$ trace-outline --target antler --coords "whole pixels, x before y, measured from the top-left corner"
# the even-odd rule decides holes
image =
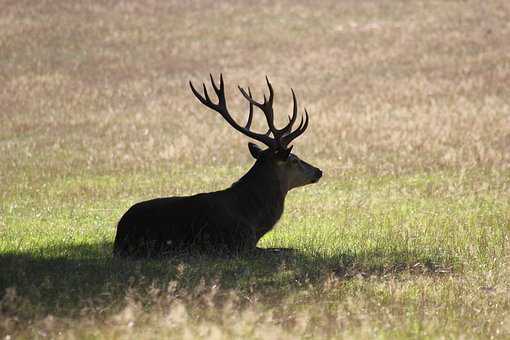
[[[231,116],[228,111],[224,93],[224,84],[222,75],[220,73],[220,86],[218,88],[211,74],[210,76],[211,82],[214,90],[219,100],[218,104],[213,103],[208,95],[206,86],[203,83],[204,96],[201,95],[194,87],[190,80],[190,86],[192,91],[199,101],[206,106],[216,111],[234,128],[247,136],[259,141],[271,148],[276,148],[277,146],[276,141],[268,136],[268,135],[256,133],[250,130],[253,114],[253,104],[250,103],[250,110],[247,123],[245,127],[240,126]],[[249,96],[251,96],[251,92],[250,90]]]
[[[293,89],[291,89],[293,100],[293,111],[292,116],[289,116],[289,123],[281,129],[277,129],[274,124],[273,100],[274,96],[273,87],[266,76],[266,80],[269,90],[269,100],[264,93],[264,103],[259,103],[253,99],[250,88],[248,88],[248,94],[243,88],[239,86],[238,87],[242,94],[248,101],[250,105],[249,117],[245,127],[240,126],[231,116],[228,111],[225,98],[223,78],[220,73],[220,86],[218,88],[211,74],[210,76],[211,82],[214,90],[219,100],[218,104],[213,103],[208,95],[206,86],[203,83],[203,97],[195,88],[190,80],[190,86],[193,93],[201,103],[221,114],[224,119],[235,129],[248,136],[263,143],[273,150],[281,149],[285,150],[292,141],[303,133],[308,126],[309,117],[305,108],[305,121],[302,116],[300,124],[296,130],[292,131],[292,127],[297,119],[297,100]],[[264,114],[269,128],[268,132],[265,134],[256,133],[250,130],[253,114],[253,106],[257,106]],[[272,132],[274,138],[269,137]]]

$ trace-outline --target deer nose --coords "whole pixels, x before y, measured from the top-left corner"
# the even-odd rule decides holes
[[[315,171],[314,178],[314,182],[316,182],[322,177],[323,173],[320,169],[316,169]]]

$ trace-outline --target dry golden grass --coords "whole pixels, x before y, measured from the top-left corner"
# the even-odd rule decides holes
[[[5,175],[10,176],[15,168],[63,163],[67,171],[73,172],[84,167],[116,170],[180,163],[220,164],[246,161],[245,139],[227,126],[218,116],[199,105],[190,93],[187,82],[207,80],[208,72],[225,74],[231,106],[244,118],[247,108],[236,89],[237,84],[250,85],[261,94],[266,73],[275,84],[277,97],[276,107],[282,118],[291,109],[290,87],[294,87],[300,100],[312,113],[311,128],[299,142],[298,152],[308,159],[326,161],[327,173],[367,171],[380,174],[437,169],[484,168],[508,169],[510,161],[510,114],[508,88],[510,81],[510,30],[508,19],[509,8],[504,0],[489,3],[444,1],[422,3],[386,1],[375,3],[323,2],[319,5],[284,3],[255,6],[235,2],[182,4],[178,2],[154,1],[142,4],[128,1],[83,4],[50,1],[6,4],[2,10],[0,45],[1,71],[0,111],[2,122],[0,133]]]
[[[353,243],[363,235],[354,252],[370,253],[371,238],[395,248],[406,242],[418,248],[419,259],[436,259],[433,250],[447,255],[429,268],[416,259],[403,260],[404,272],[396,269],[401,262],[389,263],[390,273],[370,272],[372,265],[353,263],[349,281],[326,265],[327,278],[307,281],[304,262],[278,274],[279,287],[266,286],[256,270],[242,288],[222,287],[220,283],[191,284],[177,275],[151,289],[149,281],[140,297],[136,280],[130,293],[97,292],[121,297],[94,297],[64,289],[70,298],[87,296],[93,302],[79,301],[69,317],[63,315],[69,310],[38,310],[33,300],[23,295],[31,286],[0,291],[0,336],[91,338],[185,338],[206,337],[293,338],[304,335],[343,338],[432,336],[503,337],[510,335],[508,249],[510,174],[510,7],[509,1],[292,1],[253,3],[230,1],[92,1],[3,1],[0,12],[0,219],[0,251],[12,253],[45,249],[52,254],[81,257],[44,239],[28,246],[15,245],[30,223],[45,229],[30,234],[63,233],[77,225],[109,226],[72,239],[74,243],[96,244],[105,258],[115,220],[135,199],[161,193],[180,194],[226,187],[250,162],[245,139],[193,99],[187,81],[207,81],[209,73],[225,75],[229,103],[238,118],[244,120],[248,108],[235,87],[248,84],[260,98],[267,74],[276,89],[275,108],[282,121],[291,108],[290,86],[296,91],[301,107],[306,106],[311,114],[310,129],[296,142],[295,153],[326,171],[322,187],[291,200],[289,214],[305,227],[337,223],[335,218],[360,229],[335,229]],[[102,277],[118,269],[136,277],[127,264],[90,267]],[[56,289],[33,287],[38,292],[59,295]],[[274,238],[293,244],[283,230]],[[291,276],[300,272],[288,289],[285,275]],[[351,248],[342,243],[324,252]],[[63,263],[69,272],[80,261]],[[478,269],[470,265],[469,255],[477,259]],[[292,232],[292,223],[284,219],[282,225]],[[407,228],[405,236],[395,236],[399,228]],[[200,278],[198,268],[187,279]],[[356,259],[370,263],[369,254]],[[382,225],[378,231],[371,231],[370,225]],[[420,203],[428,210],[419,215]],[[58,274],[49,274],[51,285]]]

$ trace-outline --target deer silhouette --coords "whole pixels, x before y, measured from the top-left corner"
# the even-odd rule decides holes
[[[201,193],[191,196],[158,198],[137,203],[130,208],[121,218],[118,224],[114,245],[114,255],[132,257],[160,256],[177,251],[218,252],[230,254],[253,251],[261,237],[272,229],[283,213],[285,198],[289,190],[316,182],[322,177],[322,171],[302,160],[292,153],[290,143],[306,131],[310,117],[305,109],[299,125],[293,130],[298,115],[297,100],[292,88],[293,110],[288,123],[281,129],[275,128],[273,106],[274,90],[266,76],[270,96],[261,102],[254,101],[249,87],[247,92],[239,86],[239,90],[249,103],[249,113],[247,123],[243,126],[239,125],[229,113],[225,98],[223,78],[220,74],[219,88],[211,75],[211,82],[218,99],[217,105],[209,98],[206,85],[203,83],[203,95],[198,92],[190,81],[191,91],[202,104],[219,113],[230,126],[247,136],[267,146],[264,150],[252,142],[247,145],[255,163],[247,173],[227,189],[208,193]],[[250,129],[253,117],[254,106],[263,111],[268,127],[267,133],[256,133]]]

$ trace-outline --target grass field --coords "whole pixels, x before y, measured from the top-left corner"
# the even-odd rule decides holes
[[[510,338],[510,3],[506,1],[338,1],[272,3],[149,1],[3,1],[0,21],[0,338],[133,338],[278,338]],[[226,188],[251,166],[246,138],[227,126],[219,116],[201,106],[189,92],[188,81],[200,82],[221,72],[225,75],[228,99],[239,120],[248,108],[235,87],[250,85],[260,99],[267,74],[276,89],[275,110],[282,121],[291,108],[290,86],[311,114],[310,128],[296,143],[294,152],[326,172],[321,182],[289,193],[284,215],[275,229],[261,240],[259,247],[291,247],[297,250],[294,254],[244,256],[230,259],[199,256],[139,261],[113,259],[111,253],[116,221],[132,203],[157,196],[183,195]],[[263,130],[261,118],[254,127]]]

